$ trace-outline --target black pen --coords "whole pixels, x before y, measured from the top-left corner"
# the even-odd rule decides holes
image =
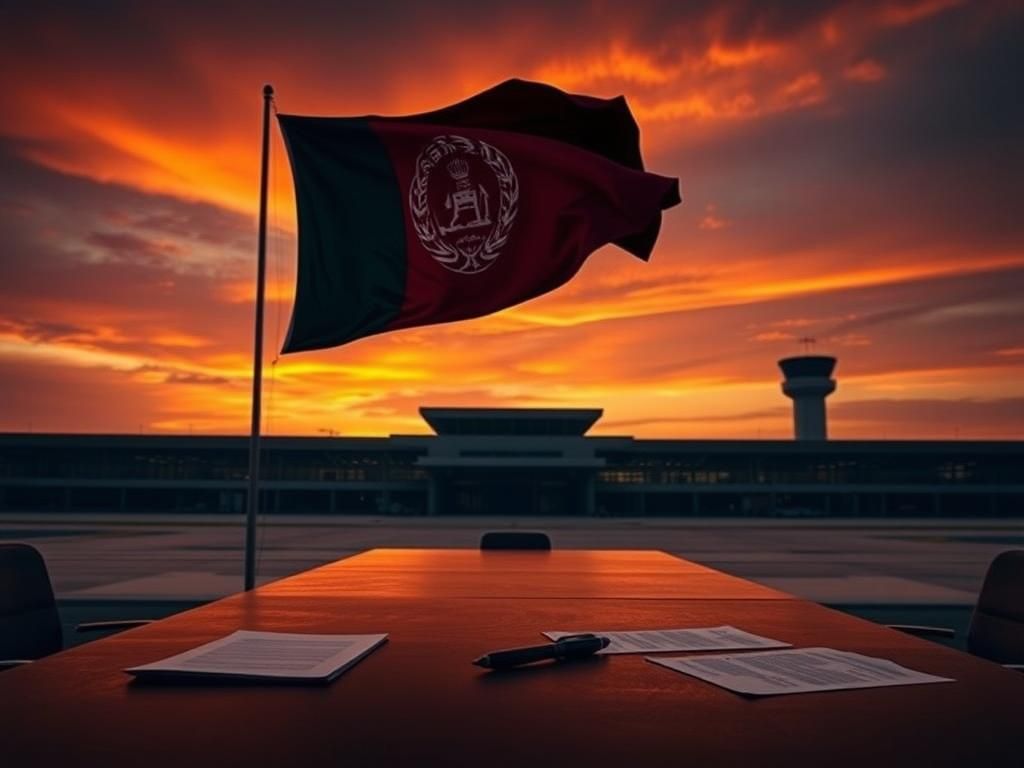
[[[489,669],[503,669],[544,660],[554,659],[558,660],[581,659],[592,655],[609,645],[609,638],[592,634],[566,635],[555,642],[544,645],[500,650],[489,653],[473,661],[475,665]]]

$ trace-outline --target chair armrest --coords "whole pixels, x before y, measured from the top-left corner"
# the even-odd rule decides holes
[[[9,659],[7,660],[0,660],[0,670],[21,666],[33,663],[34,660],[26,659]]]
[[[1024,664],[1002,664],[1001,666],[1006,669],[1020,672],[1024,673]]]
[[[76,632],[102,631],[126,629],[145,625],[150,623],[154,620],[142,619],[140,620],[122,620],[102,621],[81,623],[76,626]]]
[[[889,624],[888,628],[897,630],[914,636],[923,637],[935,637],[954,638],[956,634],[954,629],[942,627],[937,627],[918,625],[911,625]]]

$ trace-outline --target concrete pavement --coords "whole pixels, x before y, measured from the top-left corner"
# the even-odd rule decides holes
[[[972,606],[988,563],[1000,551],[1024,546],[1024,520],[887,520],[643,519],[265,516],[258,533],[258,575],[262,583],[374,547],[476,547],[482,531],[513,528],[547,530],[556,547],[659,549],[811,599],[834,605]],[[25,540],[42,550],[60,599],[147,600],[208,600],[238,591],[241,587],[244,527],[242,517],[91,515],[0,514],[0,540]]]

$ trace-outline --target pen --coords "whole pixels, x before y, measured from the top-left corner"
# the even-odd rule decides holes
[[[545,645],[525,647],[493,651],[473,661],[475,665],[489,669],[504,669],[548,659],[564,660],[585,658],[608,646],[610,642],[609,638],[592,634],[580,634],[578,635],[567,635],[556,641]]]

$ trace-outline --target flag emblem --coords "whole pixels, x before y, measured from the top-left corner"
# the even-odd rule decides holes
[[[462,274],[476,274],[484,271],[495,262],[507,242],[518,212],[519,184],[513,166],[505,154],[487,142],[454,135],[436,136],[421,150],[415,163],[415,174],[409,187],[409,210],[413,226],[420,242],[438,263],[447,269]]]

